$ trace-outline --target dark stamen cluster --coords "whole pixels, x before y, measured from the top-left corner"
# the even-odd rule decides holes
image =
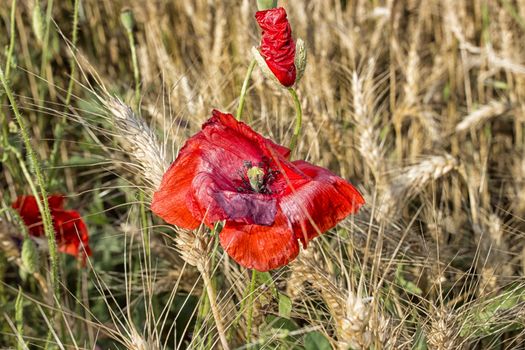
[[[280,172],[276,170],[271,169],[270,164],[270,160],[266,157],[262,157],[261,161],[255,166],[261,168],[264,172],[259,188],[259,192],[254,190],[247,175],[247,171],[254,166],[252,161],[245,160],[244,163],[243,168],[237,171],[240,178],[240,183],[237,188],[237,192],[244,193],[256,192],[264,194],[272,194],[272,190],[268,187],[275,181],[277,177]]]

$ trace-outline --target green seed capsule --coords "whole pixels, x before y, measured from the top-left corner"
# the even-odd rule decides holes
[[[28,238],[24,240],[22,247],[21,257],[23,265],[26,270],[31,273],[38,272],[39,268],[40,259],[38,250],[34,241]]]
[[[260,11],[269,9],[278,7],[277,6],[277,0],[257,0],[257,4],[258,8]]]
[[[120,18],[121,22],[128,33],[133,32],[135,25],[135,21],[133,13],[131,9],[127,8],[126,8],[121,11]]]
[[[37,42],[41,44],[43,42],[45,27],[43,15],[39,4],[39,0],[35,0],[35,6],[33,7],[32,16],[32,26],[34,34],[37,40]]]

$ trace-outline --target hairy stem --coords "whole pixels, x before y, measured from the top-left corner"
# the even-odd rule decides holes
[[[11,63],[13,54],[15,39],[15,22],[16,0],[13,0],[11,5],[10,22],[10,37],[9,46],[7,52],[6,62],[5,69],[5,76],[8,81],[10,76]],[[2,109],[0,107],[0,124],[2,127],[2,140],[5,145],[8,141],[8,125],[7,118]],[[3,105],[3,97],[0,100],[0,105]]]
[[[9,45],[7,53],[5,70],[5,74],[8,79],[10,75],[11,63],[14,49],[15,39],[15,21],[16,5],[17,1],[13,0],[12,3],[11,7],[10,20],[10,38]]]
[[[36,181],[40,191],[40,197],[36,197],[37,202],[42,218],[45,234],[48,240],[50,259],[52,284],[55,295],[57,298],[59,293],[58,274],[58,259],[57,248],[54,229],[51,214],[47,197],[47,192],[44,179],[37,156],[31,144],[29,135],[23,118],[19,111],[16,101],[2,69],[0,67],[0,79],[20,129],[20,131],[28,156],[30,162],[36,177]]]
[[[294,88],[289,88],[288,90],[293,99],[296,112],[296,116],[294,132],[293,133],[289,148],[291,148],[290,149],[292,153],[297,145],[298,139],[299,139],[302,126],[302,110],[300,102],[298,96]]]
[[[255,290],[256,282],[257,271],[252,269],[252,273],[250,285],[248,297],[249,298],[248,305],[247,331],[246,339],[246,343],[249,344],[251,341],[252,328],[253,312],[253,298]]]

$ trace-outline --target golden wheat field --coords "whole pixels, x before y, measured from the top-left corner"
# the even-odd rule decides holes
[[[286,10],[294,41],[298,77],[292,89],[281,88],[260,54],[261,32],[254,15],[265,0],[127,0],[0,0],[0,349],[293,349],[301,350],[356,349],[525,349],[525,32],[525,0],[330,0],[278,1]],[[324,222],[306,249],[295,238],[292,246],[265,246],[273,233],[252,235],[254,245],[274,264],[258,269],[241,259],[253,253],[228,248],[223,239],[246,204],[209,224],[205,213],[191,229],[159,214],[153,205],[175,158],[182,164],[178,173],[191,171],[202,146],[183,147],[188,139],[203,134],[213,109],[235,114],[255,132],[280,145],[292,144],[291,165],[304,160],[326,169],[327,178],[351,184],[364,196],[364,206],[335,217],[340,200],[334,194],[289,204],[317,208],[311,226]],[[260,199],[275,195],[266,187],[281,173],[248,163],[244,185]],[[266,217],[276,201],[264,203],[257,219],[272,228],[287,212],[283,208],[270,223]],[[272,252],[289,248],[291,258],[277,264]],[[178,181],[166,200],[183,197]],[[307,57],[303,78],[297,57]],[[242,147],[215,153],[244,152]],[[193,156],[176,156],[191,148]],[[302,129],[296,120],[302,109]],[[230,167],[227,159],[216,167]],[[195,212],[193,201],[185,210]]]

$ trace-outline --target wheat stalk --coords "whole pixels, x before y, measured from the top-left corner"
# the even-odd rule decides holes
[[[432,314],[430,326],[427,332],[427,338],[428,344],[432,350],[448,350],[461,349],[462,340],[459,336],[459,327],[454,313],[443,309],[436,311],[433,316]]]
[[[152,191],[157,189],[160,185],[163,176],[169,165],[166,159],[164,148],[160,144],[155,134],[145,122],[145,121],[136,115],[129,106],[125,105],[122,101],[116,98],[109,98],[103,101],[104,106],[108,109],[112,116],[117,130],[121,137],[120,139],[131,156],[135,159],[143,177],[150,185]]]
[[[373,315],[371,303],[372,298],[362,297],[359,294],[341,287],[334,283],[332,275],[320,266],[321,258],[316,257],[315,249],[311,248],[303,251],[300,256],[291,266],[291,275],[287,287],[287,292],[294,300],[300,296],[305,281],[309,282],[316,291],[321,295],[333,318],[337,336],[337,345],[339,349],[369,349],[372,344],[378,341],[383,344],[387,344],[388,333],[391,329],[387,318],[380,315]]]
[[[353,111],[353,117],[357,125],[358,149],[377,182],[381,181],[384,168],[383,150],[379,143],[379,136],[374,126],[369,107],[372,103],[370,100],[372,91],[365,91],[365,81],[359,76],[357,72],[353,72],[352,77]],[[366,76],[368,80],[372,80],[374,63],[371,60]]]
[[[157,189],[161,183],[163,175],[168,166],[163,149],[158,142],[156,136],[143,120],[134,114],[131,108],[116,98],[111,98],[104,101],[104,105],[113,115],[116,127],[122,139],[126,141],[125,146],[136,160],[144,178],[150,183],[152,189]],[[217,305],[216,294],[211,281],[210,261],[211,253],[210,247],[213,241],[205,232],[203,227],[195,231],[179,230],[175,240],[179,252],[184,261],[198,269],[205,285],[218,332],[222,345],[225,350],[229,349],[224,324]]]
[[[394,177],[384,193],[376,213],[378,218],[389,220],[396,216],[402,206],[399,205],[399,201],[407,202],[407,200],[417,194],[431,181],[435,181],[442,177],[451,171],[458,168],[459,164],[457,160],[449,154],[443,155],[431,156],[417,164],[407,167],[398,175]]]
[[[506,101],[501,101],[493,100],[486,105],[482,106],[475,111],[462,118],[462,120],[455,128],[456,133],[461,133],[473,129],[477,128],[485,122],[490,119],[503,114],[509,109],[509,105]]]

